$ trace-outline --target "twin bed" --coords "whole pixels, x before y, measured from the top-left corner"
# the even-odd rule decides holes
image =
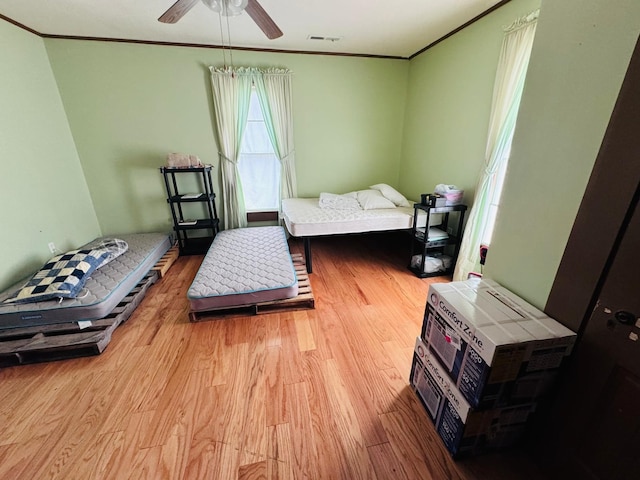
[[[0,294],[0,329],[5,329],[58,324],[71,322],[88,321],[104,318],[119,304],[167,251],[171,246],[171,236],[163,233],[148,233],[117,236],[128,244],[127,251],[92,273],[76,298],[54,299],[29,303],[6,303],[25,282],[20,282]],[[90,249],[103,239],[97,239],[81,248]]]
[[[254,305],[298,296],[298,280],[283,228],[276,226],[268,227],[241,228],[222,231],[217,234],[202,263],[187,293],[191,308],[191,320],[197,320],[199,313],[236,307]]]
[[[312,273],[312,256],[310,240],[314,237],[323,236],[411,229],[413,224],[414,210],[411,206],[397,206],[393,208],[363,209],[344,210],[319,207],[319,198],[291,198],[282,200],[282,215],[284,223],[291,236],[302,238],[304,243],[306,265],[308,273]],[[434,219],[431,224],[435,225],[439,223],[438,219]]]

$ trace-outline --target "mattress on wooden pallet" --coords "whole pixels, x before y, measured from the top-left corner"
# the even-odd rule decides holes
[[[248,305],[294,297],[298,294],[298,283],[283,226],[241,228],[223,231],[217,234],[199,269],[187,293],[192,312],[197,312]]]
[[[171,239],[169,234],[162,233],[121,234],[116,237],[125,240],[128,244],[128,251],[92,273],[80,295],[74,299],[52,300],[23,304],[3,304],[24,282],[19,283],[0,294],[0,329],[100,319],[108,315],[158,261],[171,246]],[[102,239],[97,239],[82,247],[90,247]]]

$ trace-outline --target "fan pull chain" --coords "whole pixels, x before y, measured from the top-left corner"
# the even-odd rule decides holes
[[[226,18],[227,28],[227,34],[229,42],[230,63],[231,64],[232,72],[232,79],[234,75],[233,68],[234,67],[233,60],[233,54],[231,42],[230,29],[229,21],[229,17],[227,14]]]
[[[225,68],[227,67],[225,49],[224,37],[224,33],[222,23],[222,13],[218,11],[219,23],[220,31],[222,44],[223,62],[223,64]]]

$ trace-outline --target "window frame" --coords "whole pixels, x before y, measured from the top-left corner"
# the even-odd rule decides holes
[[[247,222],[252,222],[273,221],[279,219],[279,206],[281,199],[280,191],[282,178],[279,177],[277,202],[278,206],[274,208],[264,208],[256,210],[246,210],[246,216]],[[262,123],[266,123],[263,110],[258,98],[255,85],[252,85],[251,90],[251,100],[255,100],[258,104],[262,120]],[[268,139],[271,144],[272,153],[275,158],[276,162],[280,163],[280,161],[270,138]],[[244,142],[244,136],[247,130],[245,126],[241,147],[238,157],[242,156],[242,146]],[[247,124],[250,122],[254,122],[256,121],[247,119]],[[239,172],[241,181],[242,177]],[[246,197],[244,200],[246,205]]]

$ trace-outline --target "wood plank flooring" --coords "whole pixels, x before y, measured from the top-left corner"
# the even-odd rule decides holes
[[[408,238],[398,233],[313,240],[314,272],[310,277],[316,300],[316,309],[189,323],[186,293],[203,257],[181,257],[153,288],[129,320],[115,331],[109,346],[100,356],[0,369],[0,479],[311,479],[536,480],[543,477],[524,455],[517,451],[454,462],[446,452],[408,383],[414,341],[420,330],[429,282],[447,279],[418,279],[407,270]],[[301,242],[291,240],[292,252],[302,252]]]

